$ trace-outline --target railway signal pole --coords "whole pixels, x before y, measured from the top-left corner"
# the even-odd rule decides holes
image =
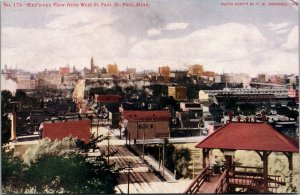
[[[130,190],[129,186],[130,182],[130,170],[132,170],[132,166],[133,168],[132,163],[133,162],[127,162],[127,171],[128,169],[127,176],[127,183],[128,187],[127,185],[128,191],[127,189],[127,193],[128,195],[130,191],[128,190]]]
[[[110,164],[109,160],[110,152],[110,141],[109,143],[110,137],[110,131],[108,128],[108,134],[107,138],[108,142],[108,166]]]

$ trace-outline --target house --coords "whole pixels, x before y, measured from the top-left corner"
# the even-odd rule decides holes
[[[60,140],[66,137],[71,136],[82,140],[86,143],[90,143],[90,135],[91,121],[87,119],[82,119],[78,118],[80,119],[70,119],[66,120],[66,119],[47,121],[42,123],[40,127],[41,135],[42,133],[42,138],[49,138],[53,141],[57,139]]]
[[[127,127],[127,137],[130,139],[143,139],[143,138],[147,139],[158,138],[169,137],[170,127],[169,128],[170,113],[166,110],[146,111],[142,111],[125,110],[121,112],[121,120],[120,125],[123,126]]]

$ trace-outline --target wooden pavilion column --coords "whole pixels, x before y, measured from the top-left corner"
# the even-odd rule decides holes
[[[263,192],[268,192],[268,157],[271,153],[271,151],[263,151],[262,153],[258,151],[256,151],[259,155],[261,159],[263,162],[263,187],[262,185],[263,189]]]
[[[288,166],[290,174],[289,177],[289,184],[291,187],[292,183],[293,177],[292,178],[293,164],[293,153],[291,152],[283,152],[288,159]]]
[[[202,159],[203,157],[202,161],[203,169],[207,167],[209,163],[208,160],[209,154],[209,150],[211,150],[207,148],[203,148],[202,151]]]

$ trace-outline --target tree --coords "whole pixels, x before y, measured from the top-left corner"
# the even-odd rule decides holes
[[[187,148],[178,148],[180,149],[176,149],[173,154],[173,160],[175,163],[175,168],[177,172],[179,177],[188,177],[188,168],[190,164],[191,158],[191,153],[189,149]]]
[[[1,93],[1,109],[2,115],[7,112],[10,112],[10,103],[9,103],[12,99],[13,97],[11,92],[7,90],[2,90]]]
[[[1,137],[2,145],[7,144],[9,141],[11,134],[10,132],[11,122],[6,114],[2,114],[1,119]]]
[[[164,142],[165,150],[165,160],[164,165],[165,163],[166,168],[172,171],[175,169],[175,163],[173,158],[173,154],[175,150],[175,149],[174,145],[169,143],[167,139],[164,140],[165,144]]]
[[[115,193],[114,189],[117,184],[117,178],[120,170],[114,168],[114,165],[108,165],[104,156],[104,154],[96,157],[92,157],[88,156],[85,150],[91,145],[82,146],[83,142],[80,142],[83,149],[78,148],[77,140],[70,138],[66,138],[60,141],[56,141],[52,142],[48,139],[44,139],[36,148],[27,150],[23,157],[26,163],[25,165],[22,161],[9,156],[2,162],[5,162],[3,169],[7,170],[3,179],[6,181],[2,183],[2,187],[5,193],[14,192],[23,192],[26,190],[30,190],[40,194],[45,193],[61,193],[84,194]],[[18,185],[15,185],[16,181]]]
[[[4,193],[24,193],[26,188],[27,188],[27,185],[25,181],[25,175],[27,167],[27,166],[20,158],[16,157],[13,156],[13,152],[11,151],[5,151],[2,147],[1,153],[2,173],[2,189]]]
[[[7,116],[6,113],[10,112],[10,101],[11,101],[13,97],[11,92],[7,90],[3,90],[2,92],[1,90],[1,137],[2,145],[7,143],[9,141],[10,135],[10,128],[11,124],[10,121]]]
[[[28,171],[27,178],[29,185],[35,188],[37,193],[45,193],[49,192],[54,193],[68,193],[83,194],[114,193],[114,188],[117,183],[116,177],[116,173],[113,172],[107,164],[104,158],[96,158],[92,160],[87,158],[80,154],[66,154],[62,156],[55,155],[51,154],[44,154],[31,164]]]

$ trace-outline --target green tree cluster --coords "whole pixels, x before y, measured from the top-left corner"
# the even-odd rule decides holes
[[[19,157],[14,157],[12,152],[2,150],[2,170],[4,171],[2,174],[2,189],[4,193],[36,193],[40,194],[49,193],[91,194],[111,194],[115,192],[115,187],[117,184],[117,179],[119,174],[119,170],[115,169],[113,165],[108,165],[106,160],[103,155],[95,157],[90,157],[83,151],[77,147],[76,143],[72,144],[73,140],[68,139],[52,142],[47,140],[42,142],[38,147],[24,154],[28,156],[26,161],[25,161]]]

